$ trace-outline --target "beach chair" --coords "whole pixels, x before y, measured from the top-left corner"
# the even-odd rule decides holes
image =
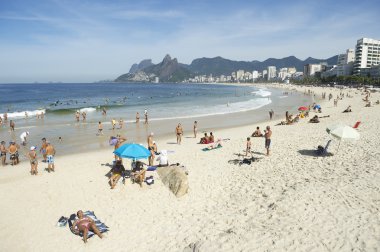
[[[353,127],[354,129],[358,129],[358,128],[361,123],[361,121],[357,121]]]
[[[319,145],[317,148],[317,150],[315,151],[318,156],[324,156],[328,154],[328,148],[331,142],[331,140],[328,140],[328,141],[325,147]]]

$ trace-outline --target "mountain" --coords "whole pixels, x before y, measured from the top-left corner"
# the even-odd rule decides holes
[[[303,71],[304,65],[309,64],[325,62],[329,65],[335,65],[337,62],[337,55],[334,56],[327,59],[317,59],[310,57],[304,60],[300,60],[294,56],[291,56],[279,59],[273,58],[269,58],[264,61],[234,61],[220,57],[208,58],[201,58],[195,59],[188,65],[179,63],[176,58],[172,59],[170,55],[166,55],[162,62],[158,64],[153,64],[151,60],[144,60],[137,64],[133,64],[129,72],[118,77],[115,81],[118,82],[149,82],[158,77],[161,82],[180,82],[195,75],[208,75],[212,74],[213,76],[228,75],[238,70],[251,71],[255,70],[262,71],[269,66],[274,66],[278,69],[286,67],[295,67],[299,71]]]
[[[154,65],[155,64],[153,64],[151,59],[146,59],[142,60],[139,64],[133,64],[130,69],[129,72],[131,74],[133,74],[137,72],[138,71],[142,70],[147,67]]]
[[[124,74],[118,77],[114,82],[130,82],[128,81],[144,82],[153,81],[157,76],[161,82],[179,82],[189,78],[193,76],[193,73],[186,68],[183,64],[180,64],[176,58],[172,59],[170,55],[166,55],[161,63],[157,64],[153,64],[136,71],[136,72]]]

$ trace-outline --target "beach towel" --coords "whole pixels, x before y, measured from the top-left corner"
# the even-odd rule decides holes
[[[148,166],[147,171],[155,171],[157,168],[157,166]]]
[[[216,146],[218,147],[210,148],[203,148],[202,151],[208,151],[221,148],[223,147],[220,145]]]
[[[93,211],[87,211],[83,213],[85,214],[84,215],[94,220],[95,224],[101,233],[103,233],[109,231],[109,227],[107,226],[98,219],[97,218],[94,213]],[[69,219],[68,221],[70,230],[74,222],[77,218],[76,214],[72,214]],[[91,231],[89,231],[88,234],[88,238],[92,237],[95,233],[94,233]],[[82,237],[83,235],[81,231],[79,235]]]

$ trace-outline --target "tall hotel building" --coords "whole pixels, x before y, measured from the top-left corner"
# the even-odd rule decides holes
[[[357,41],[355,52],[355,60],[353,68],[353,74],[356,75],[362,75],[368,72],[371,67],[375,66],[380,64],[380,40],[373,39],[367,38],[362,38]]]

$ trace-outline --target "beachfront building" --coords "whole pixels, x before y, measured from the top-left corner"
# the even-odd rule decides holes
[[[244,78],[244,70],[238,70],[236,73],[236,79],[239,80],[243,80]]]
[[[288,69],[288,73],[292,75],[296,73],[297,71],[295,67],[289,67]]]
[[[267,80],[271,80],[276,78],[276,67],[274,66],[268,66],[267,71]]]
[[[352,75],[354,61],[355,59],[355,54],[354,49],[348,49],[347,48],[346,53],[338,55],[337,66],[336,72],[336,76],[345,76]]]
[[[262,74],[262,78],[265,79],[267,78],[267,70],[263,70]]]
[[[318,73],[322,72],[322,64],[308,64],[304,66],[304,76],[306,77],[315,76],[317,72]]]
[[[357,42],[355,50],[355,60],[353,66],[353,74],[356,75],[364,75],[368,74],[369,70],[372,66],[375,66],[380,64],[380,40],[373,39],[369,38],[362,38],[358,40],[357,41]]]
[[[259,72],[255,70],[255,71],[252,72],[252,79],[255,80],[259,78]]]

